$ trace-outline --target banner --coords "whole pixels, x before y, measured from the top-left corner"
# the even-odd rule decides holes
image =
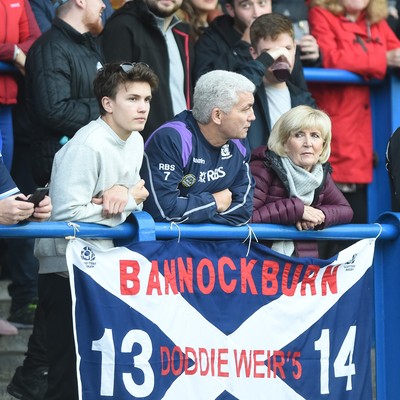
[[[73,302],[74,325],[77,353],[78,381],[82,400],[115,399],[187,400],[330,399],[372,399],[371,383],[372,291],[372,263],[375,239],[363,239],[327,261],[310,258],[292,258],[281,255],[258,243],[251,244],[249,255],[247,245],[235,240],[213,242],[194,240],[144,242],[103,251],[79,238],[69,242],[67,253]]]

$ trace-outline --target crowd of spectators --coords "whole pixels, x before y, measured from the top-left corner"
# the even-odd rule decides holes
[[[155,219],[190,223],[205,222],[239,225],[249,221],[279,223],[295,226],[299,229],[321,229],[332,224],[350,222],[367,223],[367,185],[371,183],[375,157],[373,152],[370,92],[368,85],[306,84],[302,67],[344,69],[361,75],[365,80],[382,79],[388,71],[400,68],[400,1],[371,0],[227,0],[223,2],[200,0],[129,0],[125,1],[91,0],[16,0],[17,8],[8,0],[0,0],[0,60],[15,67],[14,71],[0,74],[0,119],[1,181],[0,207],[10,200],[14,214],[26,203],[15,200],[17,191],[23,199],[37,187],[50,183],[50,194],[55,192],[53,181],[61,182],[59,166],[51,179],[53,159],[74,146],[76,132],[98,118],[102,104],[93,89],[93,81],[106,66],[114,65],[128,75],[135,69],[149,69],[157,75],[158,89],[151,85],[151,106],[142,126],[132,129],[141,132],[145,147],[142,175],[150,194],[143,206]],[[10,394],[31,399],[72,399],[76,391],[73,377],[62,386],[60,379],[64,367],[58,363],[60,348],[52,347],[50,363],[55,365],[50,375],[51,386],[47,396],[48,344],[44,326],[56,329],[46,321],[54,311],[38,308],[38,261],[34,254],[34,239],[0,239],[0,264],[11,281],[9,291],[12,301],[8,322],[0,319],[0,334],[17,334],[16,327],[35,327],[28,346],[28,356],[10,383]],[[314,245],[302,250],[298,244],[274,243],[273,248],[286,254],[318,255]],[[104,115],[112,115],[111,129],[116,133],[123,124],[117,109],[104,110]],[[110,182],[93,194],[87,201],[104,208],[96,199],[113,186]],[[298,159],[299,147],[304,147],[314,157],[310,165]],[[291,219],[274,215],[271,209],[281,207],[292,210]],[[300,194],[304,181],[313,181],[313,189]],[[41,261],[41,275],[62,274],[65,270],[48,272]],[[73,155],[61,168],[74,168]],[[0,223],[16,223],[15,219],[0,219]],[[32,208],[29,215],[21,214],[21,219],[32,218]],[[82,160],[81,179],[86,179]],[[43,202],[46,214],[51,204]],[[289,182],[300,178],[300,186]],[[115,177],[115,185],[125,185]],[[324,203],[324,195],[334,203]],[[254,184],[256,202],[252,204]],[[253,182],[250,169],[257,178]],[[57,335],[51,330],[53,342]],[[331,218],[339,213],[341,218]]]

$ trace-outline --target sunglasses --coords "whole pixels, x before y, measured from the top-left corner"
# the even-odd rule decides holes
[[[132,71],[135,67],[135,66],[140,65],[145,66],[143,67],[149,68],[149,65],[145,63],[141,62],[135,62],[131,63],[127,62],[123,62],[125,63],[120,64],[120,68],[126,73],[128,73]]]

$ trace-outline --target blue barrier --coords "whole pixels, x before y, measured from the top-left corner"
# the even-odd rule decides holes
[[[400,291],[398,287],[400,280],[400,269],[395,261],[400,253],[400,213],[385,213],[380,216],[376,224],[355,225],[351,224],[331,227],[321,231],[297,231],[294,227],[264,224],[251,224],[247,226],[235,227],[207,224],[187,225],[183,224],[155,223],[149,214],[142,212],[132,213],[133,219],[115,228],[105,227],[97,224],[79,223],[78,227],[66,222],[47,222],[39,223],[31,222],[10,226],[0,226],[0,237],[65,237],[76,236],[82,238],[110,238],[142,241],[178,238],[215,239],[246,239],[251,229],[259,239],[332,240],[353,240],[373,237],[377,237],[374,261],[374,296],[375,318],[376,366],[376,383],[378,400],[394,399],[398,397],[398,385],[400,350],[398,339],[400,335],[400,314],[398,310],[400,302]]]
[[[70,224],[69,222],[29,222],[10,226],[0,225],[0,237],[11,238],[27,237],[34,238],[54,237],[58,238],[76,236],[83,238],[99,238],[120,239],[131,238],[138,241],[153,240],[164,240],[178,238],[237,239],[246,239],[249,234],[249,226],[259,240],[283,239],[306,240],[354,240],[378,236],[382,240],[395,240],[399,235],[399,228],[392,224],[350,224],[334,226],[320,231],[299,231],[293,227],[280,225],[262,224],[251,224],[239,227],[224,226],[211,224],[183,224],[155,223],[148,213],[144,212],[134,213],[134,222],[120,225],[112,228],[97,224],[87,223]]]
[[[347,83],[365,85],[366,81],[360,76],[356,74],[349,71],[336,69],[320,68],[304,68],[304,74],[307,82],[325,82],[343,84],[349,84]],[[374,80],[373,83],[378,83],[381,81]]]

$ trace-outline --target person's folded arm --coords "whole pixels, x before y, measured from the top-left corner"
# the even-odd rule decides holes
[[[244,161],[240,172],[236,175],[235,182],[228,188],[232,194],[232,202],[228,209],[225,211],[212,215],[210,221],[212,223],[224,224],[236,226],[246,224],[251,219],[253,208],[253,201],[254,181],[251,174],[248,162]]]
[[[144,210],[150,213],[156,221],[185,221],[191,223],[209,222],[212,215],[217,212],[216,202],[211,192],[182,194],[179,187],[184,177],[183,163],[182,158],[182,143],[181,145],[179,134],[170,128],[163,128],[146,145],[144,158],[141,175],[145,182],[150,194],[144,204]]]

